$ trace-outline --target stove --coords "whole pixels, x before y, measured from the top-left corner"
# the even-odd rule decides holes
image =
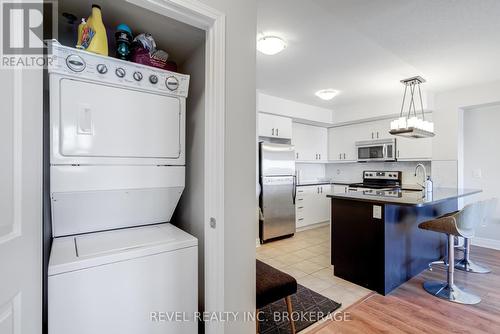
[[[362,190],[364,191],[373,189],[374,190],[398,190],[401,188],[402,172],[400,171],[363,171],[363,183],[354,183],[349,185],[349,191],[357,191]]]

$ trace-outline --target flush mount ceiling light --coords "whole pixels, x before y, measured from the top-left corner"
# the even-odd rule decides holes
[[[337,96],[339,92],[337,90],[331,89],[324,89],[316,92],[315,95],[320,98],[327,101],[332,99],[336,96]]]
[[[420,84],[425,83],[425,79],[419,76],[401,80],[405,87],[401,109],[399,118],[391,122],[389,134],[412,138],[426,138],[435,136],[433,122],[427,121],[425,119]],[[421,119],[417,113],[414,98],[416,93],[414,92],[417,88],[420,101],[421,113]],[[405,102],[408,89],[409,88],[411,97],[409,104],[407,115],[405,117],[404,114]]]
[[[286,42],[282,39],[276,36],[264,36],[260,38],[259,38],[257,42],[257,50],[264,54],[269,55],[274,55],[284,50],[287,46]]]

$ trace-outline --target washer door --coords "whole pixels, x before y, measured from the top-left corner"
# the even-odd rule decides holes
[[[53,130],[58,134],[53,137],[54,145],[58,145],[58,152],[62,157],[80,159],[96,158],[135,159],[140,158],[157,159],[178,159],[181,155],[182,101],[177,97],[162,95],[136,90],[128,89],[69,79],[61,79],[60,84],[58,124],[53,124]]]

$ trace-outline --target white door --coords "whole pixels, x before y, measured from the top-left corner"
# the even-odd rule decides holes
[[[0,154],[2,158],[2,166],[0,170],[0,265],[0,334],[28,334],[41,332],[42,278],[41,279],[42,268],[41,264],[42,252],[41,242],[42,162],[42,70],[5,70],[1,69],[0,84],[2,107],[0,114]]]

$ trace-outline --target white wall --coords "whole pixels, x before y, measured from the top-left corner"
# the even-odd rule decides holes
[[[401,108],[404,87],[402,86],[401,94],[392,97],[365,99],[361,101],[347,104],[337,105],[333,106],[333,120],[335,124],[341,124],[356,121],[382,117],[399,115]],[[425,85],[422,94],[424,111],[433,110],[433,94],[425,92]],[[416,103],[417,111],[420,109],[420,103]],[[407,105],[404,110],[405,114],[407,111]],[[407,95],[406,103],[408,104],[408,97]]]
[[[256,123],[256,84],[255,80],[256,62],[256,0],[200,0],[204,3],[226,14],[226,98],[225,137],[225,159],[224,164],[225,172],[224,189],[225,223],[224,258],[225,266],[224,281],[225,287],[225,311],[255,312],[255,222],[257,203],[255,195],[256,155],[255,145]],[[255,333],[255,322],[225,322],[225,333]]]
[[[457,89],[457,90],[437,93],[435,96],[435,106],[433,114],[436,135],[433,140],[433,170],[435,177],[435,182],[442,186],[463,187],[463,158],[462,149],[463,123],[462,119],[464,110],[484,105],[497,103],[500,99],[500,81],[490,83]]]
[[[331,110],[293,101],[277,97],[264,94],[259,92],[257,95],[257,111],[267,113],[288,117],[299,121],[314,124],[322,123],[324,126],[333,124],[333,114]]]
[[[481,189],[484,191],[473,200],[486,199],[494,197],[500,198],[500,156],[498,144],[500,143],[500,133],[497,128],[500,123],[500,105],[475,108],[464,112],[464,187]],[[500,246],[500,205],[497,209],[492,221],[486,226],[479,226],[476,232],[477,237],[497,240]]]
[[[414,176],[415,167],[420,162],[370,162],[366,163],[340,163],[328,164],[326,168],[326,176],[332,179],[336,182],[356,183],[362,181],[362,171],[369,170],[400,171],[402,171],[402,181],[403,185],[415,185],[418,183],[422,183],[423,177],[420,171],[417,177]],[[428,160],[424,162],[422,162],[426,168],[428,174],[430,175],[431,171],[431,164]]]
[[[181,72],[190,75],[189,97],[186,102],[186,185],[178,206],[172,219],[173,223],[194,236],[198,239],[198,291],[199,307],[201,311],[204,310],[204,242],[205,214],[203,209],[204,197],[205,171],[204,166],[205,150],[205,45],[201,44],[181,66]]]

